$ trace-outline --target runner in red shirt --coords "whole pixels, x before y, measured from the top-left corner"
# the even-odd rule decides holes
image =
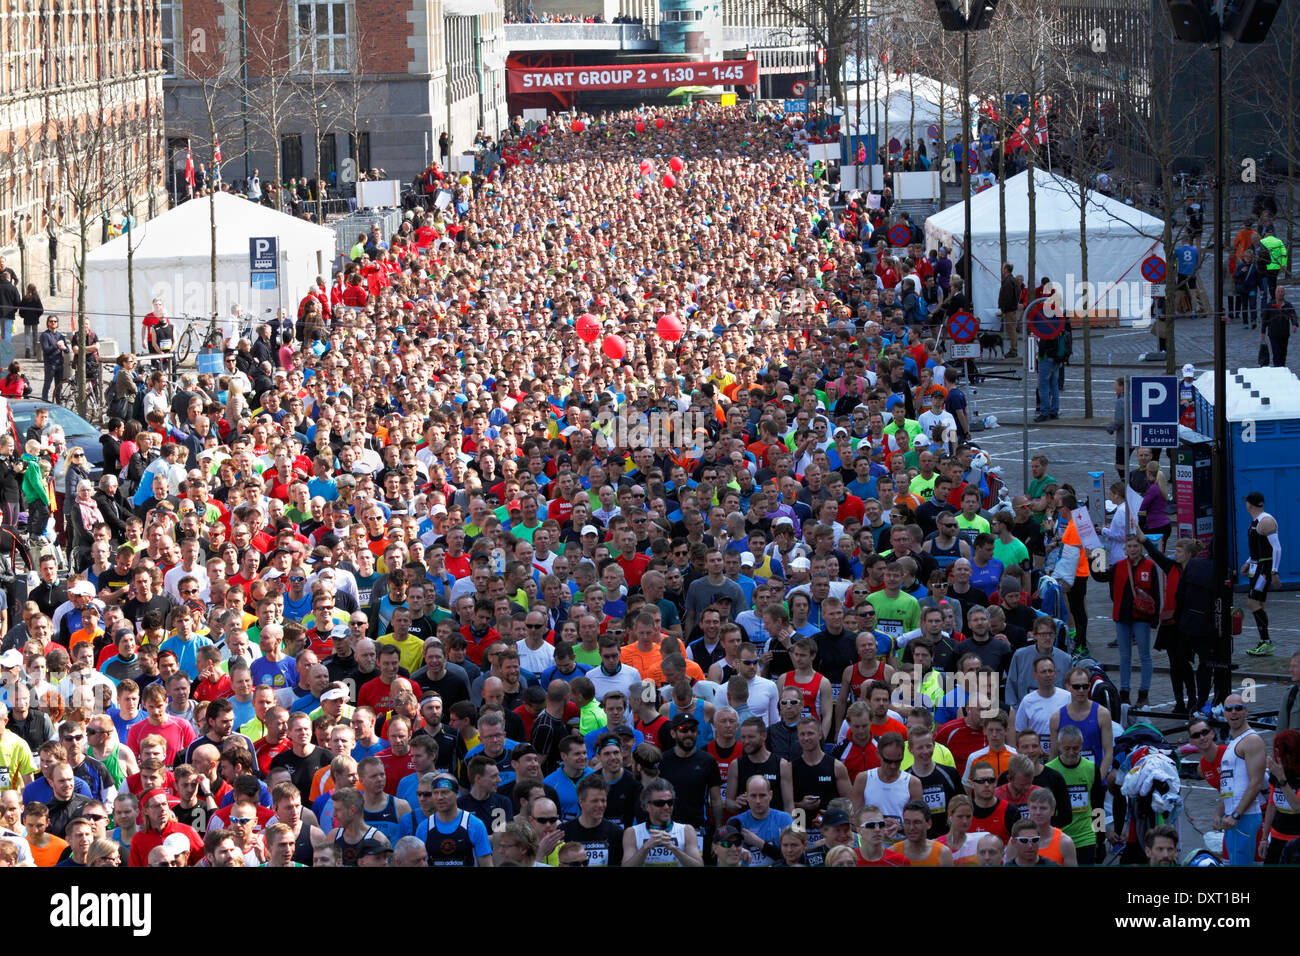
[[[982,700],[973,699],[964,709],[964,716],[948,722],[939,727],[935,735],[936,741],[949,749],[958,767],[965,767],[972,753],[988,745],[983,726],[983,717],[981,713],[986,707]]]
[[[1019,810],[1013,805],[995,795],[997,772],[991,764],[980,761],[971,770],[971,792],[974,814],[970,833],[992,833],[1005,844],[1009,841],[1012,827],[1022,816]]]
[[[910,866],[910,863],[902,853],[884,847],[884,839],[887,825],[883,812],[877,807],[869,805],[859,809],[856,815],[860,839],[860,844],[856,851],[857,859],[857,866],[896,867]]]

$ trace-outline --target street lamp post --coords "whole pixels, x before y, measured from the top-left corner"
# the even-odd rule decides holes
[[[971,138],[969,36],[972,32],[989,29],[998,0],[965,0],[959,5],[959,0],[935,0],[942,27],[946,32],[960,32],[962,36],[962,122],[960,160],[962,164],[961,177],[964,208],[963,264],[962,275],[966,295],[973,302],[973,291],[971,285],[973,274],[970,176]]]
[[[1213,696],[1221,701],[1230,689],[1232,641],[1230,613],[1235,577],[1229,564],[1230,534],[1229,458],[1231,445],[1226,412],[1227,396],[1226,315],[1223,308],[1225,253],[1227,242],[1227,187],[1224,100],[1223,47],[1229,43],[1258,44],[1266,37],[1281,0],[1266,0],[1248,5],[1237,0],[1164,0],[1177,41],[1215,46],[1215,188],[1213,288],[1214,298],[1210,316],[1214,324],[1213,359],[1215,374],[1213,423],[1212,498],[1215,517],[1212,544],[1216,676]]]
[[[970,94],[969,31],[962,31],[962,124],[961,137],[962,189],[964,212],[963,261],[963,287],[968,300],[973,303],[972,270],[972,225],[970,163],[971,133]]]

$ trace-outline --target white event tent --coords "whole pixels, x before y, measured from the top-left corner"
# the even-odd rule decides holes
[[[1028,276],[1028,171],[1009,178],[1006,183],[1007,259],[1032,290],[1046,276],[1059,286],[1067,310],[1075,308],[1083,292],[1078,184],[1041,169],[1035,169],[1035,276]],[[1085,195],[1088,260],[1089,301],[1096,310],[1115,310],[1122,325],[1147,316],[1152,288],[1143,278],[1142,263],[1151,255],[1161,256],[1164,221],[1090,189]],[[975,310],[984,328],[999,328],[997,302],[1001,278],[998,189],[995,184],[971,197],[973,262],[971,291]],[[949,245],[955,266],[963,251],[965,203],[957,203],[925,219],[926,249]]]
[[[335,232],[230,194],[215,194],[217,308],[224,318],[238,304],[246,315],[261,319],[268,309],[283,307],[293,310],[319,275],[327,278],[335,256]],[[140,319],[150,311],[153,298],[160,298],[169,315],[210,318],[212,306],[210,217],[207,198],[187,201],[136,227],[131,236],[135,311],[138,337]],[[116,339],[124,352],[129,341],[128,275],[127,268],[128,238],[125,234],[102,245],[88,254],[86,284],[88,317],[99,336]],[[273,239],[279,254],[259,265],[272,264],[272,276],[252,280],[250,239]]]

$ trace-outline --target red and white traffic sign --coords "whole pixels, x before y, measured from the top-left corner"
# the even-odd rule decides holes
[[[792,85],[791,90],[794,97],[803,97],[807,90],[807,85],[802,81],[795,81]]]
[[[819,46],[817,52],[817,60],[820,65],[825,65],[827,53],[824,47]]]

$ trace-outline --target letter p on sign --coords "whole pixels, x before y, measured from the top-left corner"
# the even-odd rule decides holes
[[[1132,376],[1130,389],[1131,401],[1130,414],[1132,424],[1164,424],[1178,422],[1177,379],[1171,376]]]

